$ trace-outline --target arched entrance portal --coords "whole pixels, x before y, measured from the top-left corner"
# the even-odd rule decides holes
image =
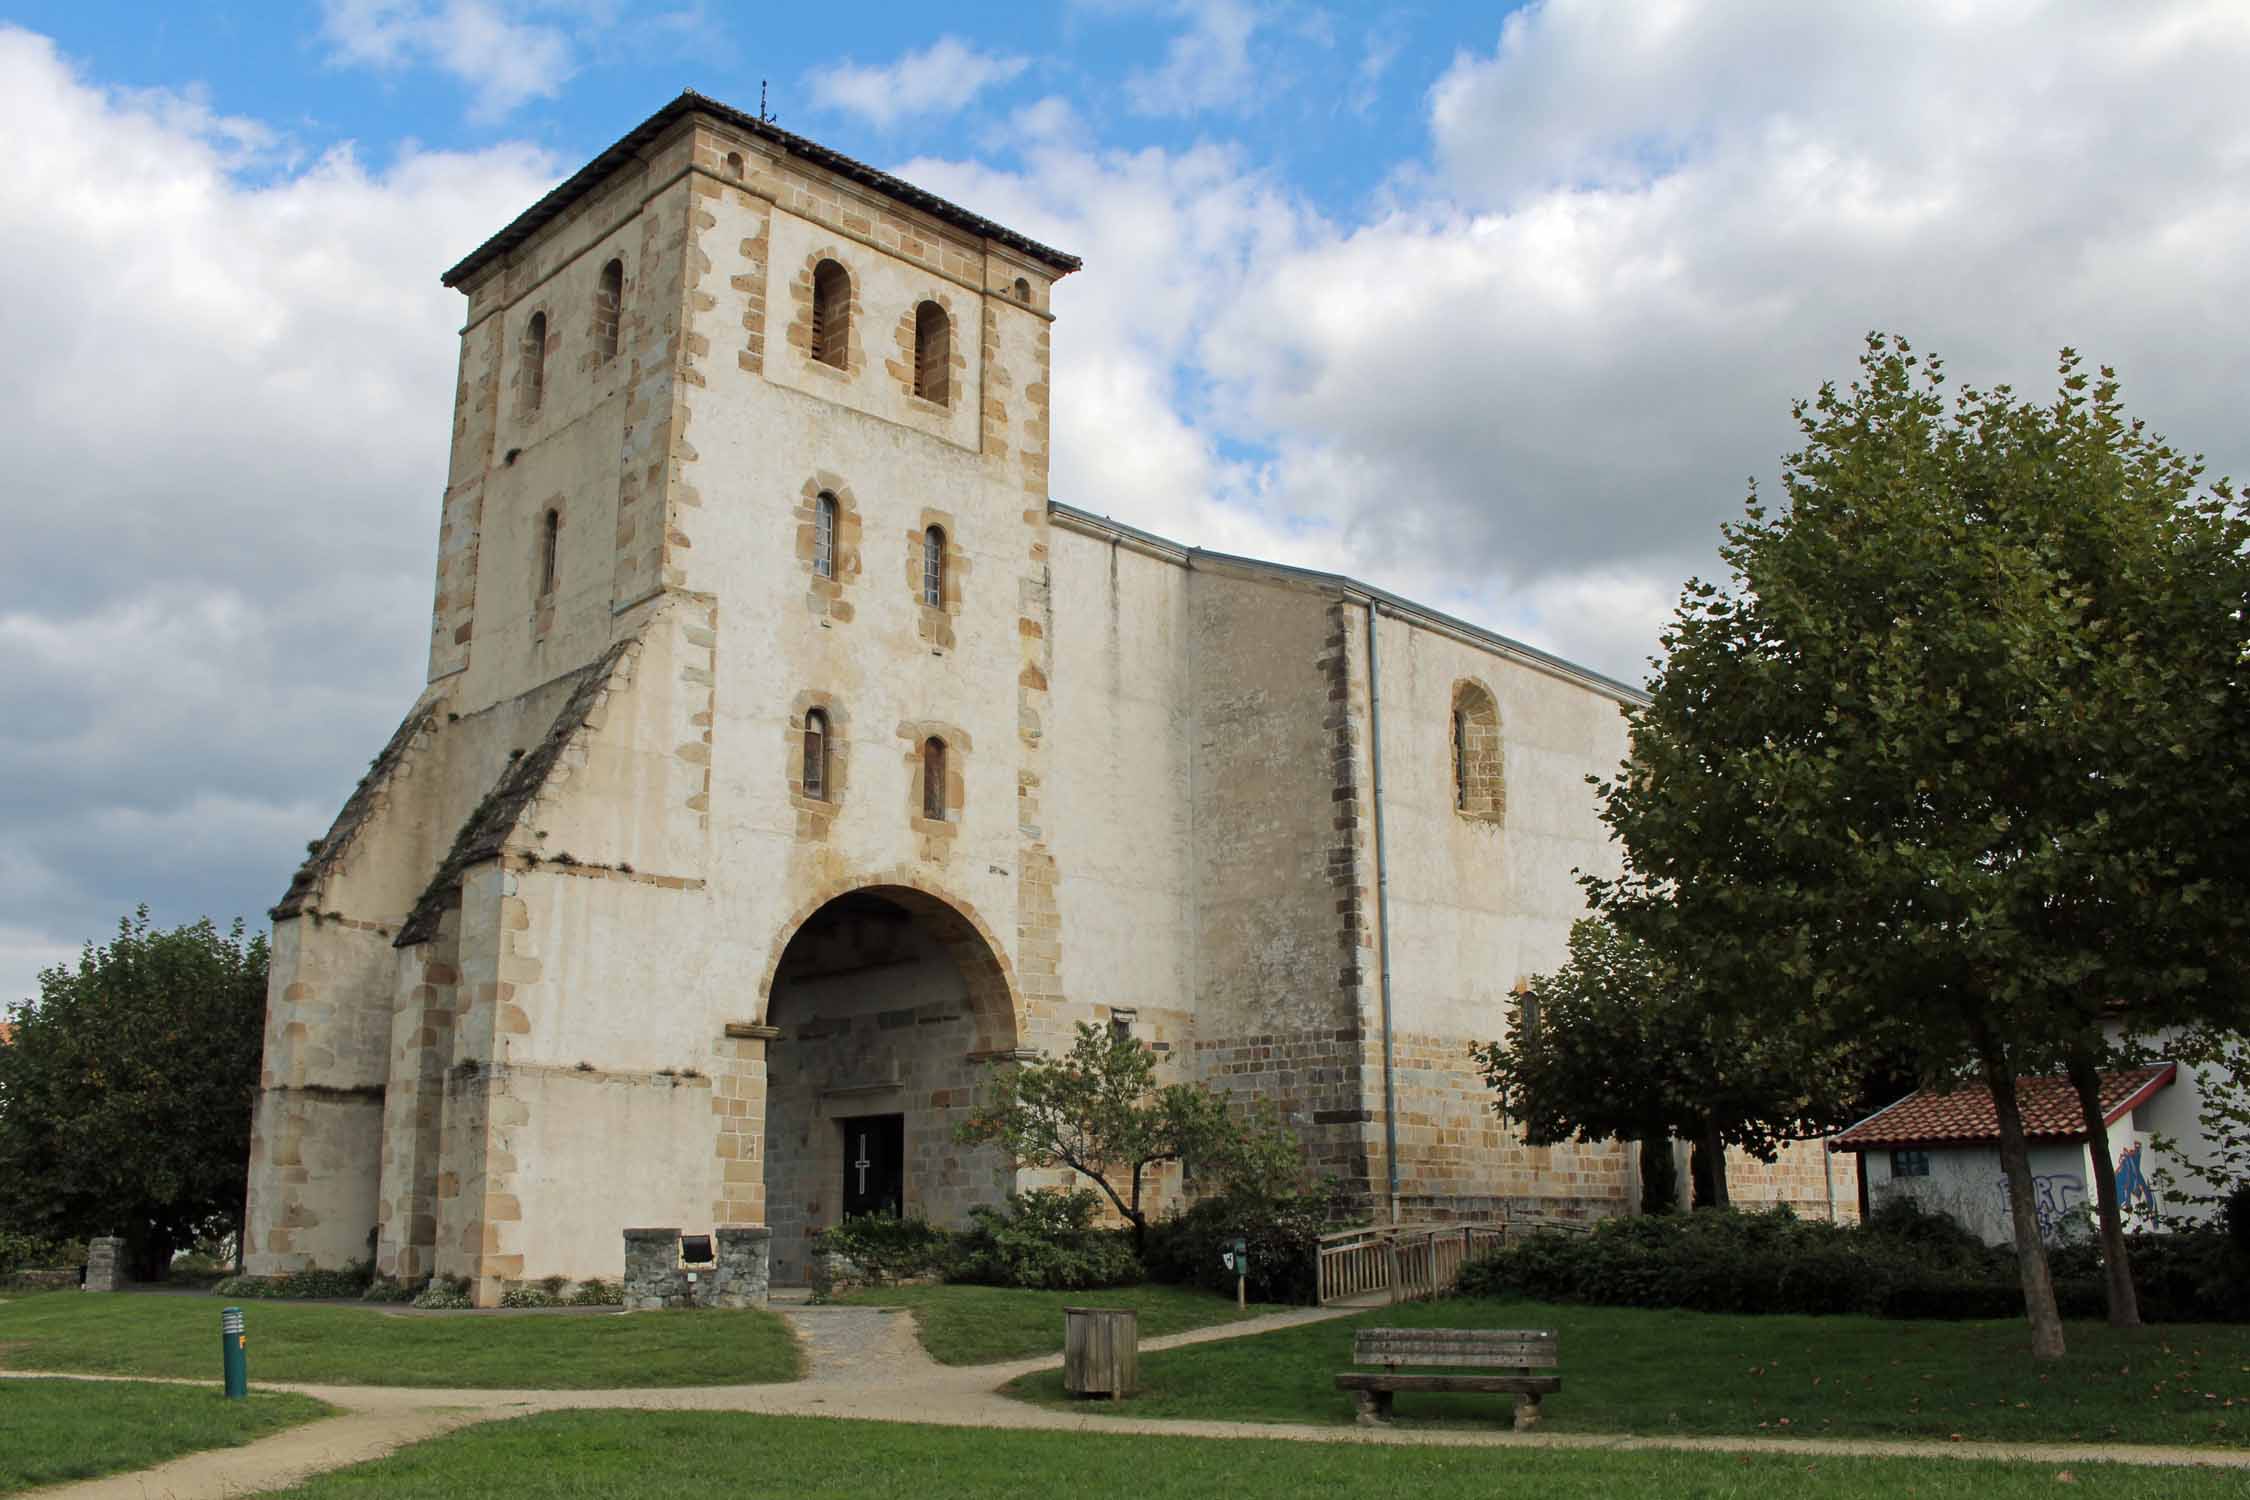
[[[1016,1046],[1014,1002],[1002,960],[972,919],[924,890],[874,885],[821,904],[796,928],[773,967],[765,1022],[777,1033],[768,1044],[765,1137],[766,1200],[776,1282],[799,1283],[808,1275],[811,1236],[849,1214],[871,1212],[920,1216],[939,1223],[960,1223],[973,1205],[996,1202],[1010,1189],[1011,1174],[995,1150],[956,1146],[952,1132],[974,1103],[989,1058]]]

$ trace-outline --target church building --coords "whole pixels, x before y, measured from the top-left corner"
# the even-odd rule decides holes
[[[522,1280],[619,1276],[624,1226],[770,1224],[775,1281],[802,1279],[810,1234],[850,1213],[891,1210],[951,1223],[1017,1185],[1004,1161],[953,1139],[991,1070],[1068,1047],[1078,1023],[1125,1030],[1157,1050],[1162,1075],[1274,1101],[1302,1138],[1309,1175],[1335,1175],[1374,1218],[1467,1219],[1515,1208],[1583,1216],[1630,1210],[1634,1153],[1617,1143],[1531,1148],[1494,1111],[1466,1049],[1501,1032],[1510,989],[1562,959],[1583,871],[1616,868],[1587,778],[1622,761],[1631,687],[1349,578],[1201,551],[1050,497],[1051,294],[1077,259],[751,115],[684,93],[444,274],[466,298],[425,687],[273,911],[272,986],[250,1167],[246,1269],[262,1275],[373,1258],[383,1274],[466,1276],[481,1306]],[[1736,1171],[1737,1198],[1833,1203],[1817,1147]]]

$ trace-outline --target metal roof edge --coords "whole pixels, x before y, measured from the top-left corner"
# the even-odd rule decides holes
[[[950,225],[1007,246],[1065,275],[1082,267],[1079,258],[1054,249],[892,175],[694,91],[685,89],[442,274],[441,284],[454,288],[524,243],[681,118],[694,113],[705,113],[736,129],[768,141],[813,164],[882,193]]]
[[[1374,602],[1394,616],[1420,622],[1481,644],[1512,660],[1588,686],[1629,706],[1646,706],[1651,700],[1647,693],[1592,669],[1346,575],[1191,546],[1050,498],[1050,515],[1076,528],[1094,534],[1108,533],[1152,554],[1192,567],[1209,564],[1304,581],[1335,588]]]

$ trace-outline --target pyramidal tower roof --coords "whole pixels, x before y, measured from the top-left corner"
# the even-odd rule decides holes
[[[1043,244],[896,177],[692,90],[683,92],[630,131],[443,274],[441,280],[447,287],[460,287],[493,262],[505,256],[633,158],[679,120],[693,114],[704,115],[746,135],[771,142],[800,159],[880,193],[954,227],[1004,245],[1047,266],[1059,275],[1080,269],[1080,259]]]

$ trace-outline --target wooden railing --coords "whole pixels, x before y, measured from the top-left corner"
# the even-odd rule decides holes
[[[1316,1247],[1318,1294],[1322,1304],[1385,1293],[1390,1301],[1435,1296],[1454,1287],[1467,1260],[1500,1246],[1505,1240],[1506,1226],[1497,1223],[1381,1226],[1322,1235]]]

